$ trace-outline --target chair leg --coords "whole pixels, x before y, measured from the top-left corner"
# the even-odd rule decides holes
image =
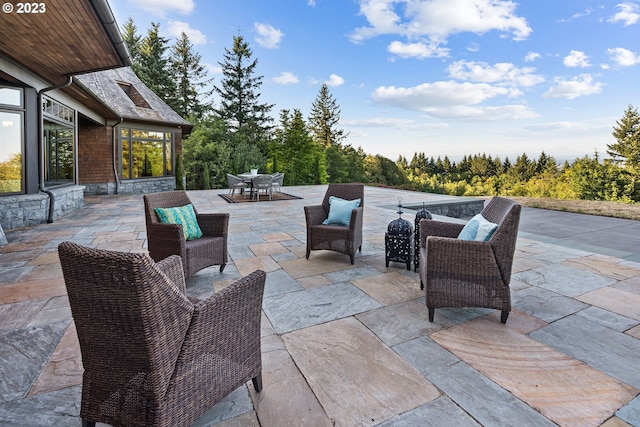
[[[509,315],[509,311],[504,311],[504,309],[501,313],[501,323],[505,324]]]
[[[424,290],[424,285],[421,279],[420,284],[420,289],[423,290]]]
[[[222,273],[226,265],[227,264],[221,264],[220,267],[219,271],[221,272],[219,273]]]
[[[432,322],[433,322],[434,316],[435,308],[429,307],[428,310],[429,321]]]
[[[350,255],[350,259],[351,265],[354,265],[354,255]]]
[[[260,371],[256,377],[252,378],[252,381],[254,388],[258,393],[261,392],[263,386],[262,383],[262,376]]]
[[[307,249],[306,252],[306,259],[309,259],[310,253],[310,249]]]
[[[96,423],[97,422],[88,421],[84,419],[82,419],[82,427],[95,427]]]

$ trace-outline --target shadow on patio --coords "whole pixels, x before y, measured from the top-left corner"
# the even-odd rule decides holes
[[[251,386],[242,386],[197,421],[196,426],[304,426],[512,425],[613,426],[640,425],[640,263],[584,246],[521,230],[511,282],[513,310],[505,326],[500,323],[498,311],[481,309],[437,309],[434,322],[429,323],[418,276],[401,262],[385,267],[384,234],[388,223],[397,218],[395,206],[400,195],[405,205],[450,199],[454,197],[371,187],[365,187],[365,216],[363,249],[352,266],[347,255],[315,250],[306,261],[304,206],[320,203],[327,186],[286,187],[286,191],[303,199],[230,205],[217,195],[226,189],[188,192],[199,212],[230,212],[229,262],[223,274],[215,266],[202,271],[188,281],[188,296],[202,299],[258,268],[267,272],[262,321],[263,392],[256,394]],[[0,249],[0,425],[78,426],[82,366],[57,254],[57,244],[66,240],[98,248],[140,252],[147,250],[142,195],[86,197],[83,209],[54,223],[6,232],[9,244]],[[541,227],[535,220],[536,210],[523,210],[523,224]],[[404,218],[413,222],[414,211],[405,210]]]

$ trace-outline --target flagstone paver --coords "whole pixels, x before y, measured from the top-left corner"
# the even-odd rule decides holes
[[[418,274],[401,263],[384,264],[384,236],[388,223],[397,218],[397,196],[410,204],[453,199],[449,196],[365,186],[364,242],[352,266],[347,255],[329,251],[313,251],[306,260],[306,233],[303,206],[321,203],[327,186],[288,187],[286,191],[304,199],[285,201],[229,204],[217,195],[224,190],[190,191],[189,195],[199,212],[229,212],[229,262],[222,274],[217,266],[203,269],[187,281],[187,295],[192,302],[205,299],[257,268],[267,271],[262,318],[263,391],[256,394],[250,382],[229,395],[193,425],[200,427],[323,425],[431,426],[578,425],[609,427],[640,426],[640,379],[638,360],[640,337],[640,254],[628,250],[640,244],[634,233],[636,221],[615,224],[621,250],[614,241],[603,242],[571,234],[592,227],[596,233],[611,229],[608,219],[577,216],[523,208],[523,222],[517,244],[511,284],[513,308],[506,325],[500,324],[498,310],[478,308],[436,309],[434,322],[428,321],[424,292],[419,289]],[[147,252],[142,195],[86,196],[83,209],[49,224],[7,231],[8,244],[0,248],[0,425],[79,426],[81,360],[56,251],[58,243],[67,240],[97,248],[135,252]]]

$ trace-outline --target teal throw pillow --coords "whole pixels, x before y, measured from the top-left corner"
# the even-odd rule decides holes
[[[160,221],[160,222],[168,224],[178,224],[182,225],[184,235],[187,241],[197,239],[203,236],[203,234],[198,224],[195,212],[191,203],[184,206],[172,208],[155,208],[155,211]]]
[[[330,208],[328,218],[322,224],[327,224],[347,226],[350,224],[352,210],[359,207],[361,200],[362,199],[346,200],[330,195],[329,200]]]
[[[458,235],[458,239],[463,240],[488,241],[491,237],[497,228],[497,224],[490,222],[484,218],[481,214],[477,214],[467,223]]]

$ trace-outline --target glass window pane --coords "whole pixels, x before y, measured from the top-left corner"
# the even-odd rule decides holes
[[[121,137],[125,137],[125,138],[129,136],[129,129],[127,128],[121,128]]]
[[[74,128],[45,120],[44,125],[45,151],[45,177],[47,185],[51,186],[70,183],[74,181]]]
[[[14,88],[0,87],[0,104],[2,104],[19,107],[22,106],[22,98],[21,96],[22,92],[20,89]]]
[[[172,142],[169,140],[165,142],[165,162],[166,176],[171,176],[173,175],[172,170]]]
[[[0,146],[0,193],[14,193],[23,191],[22,156],[22,115],[18,113],[0,111],[0,135],[2,135]]]
[[[159,177],[163,176],[164,169],[163,168],[163,145],[161,142],[134,140],[132,140],[132,156],[133,171],[132,176],[133,178],[144,177]]]

